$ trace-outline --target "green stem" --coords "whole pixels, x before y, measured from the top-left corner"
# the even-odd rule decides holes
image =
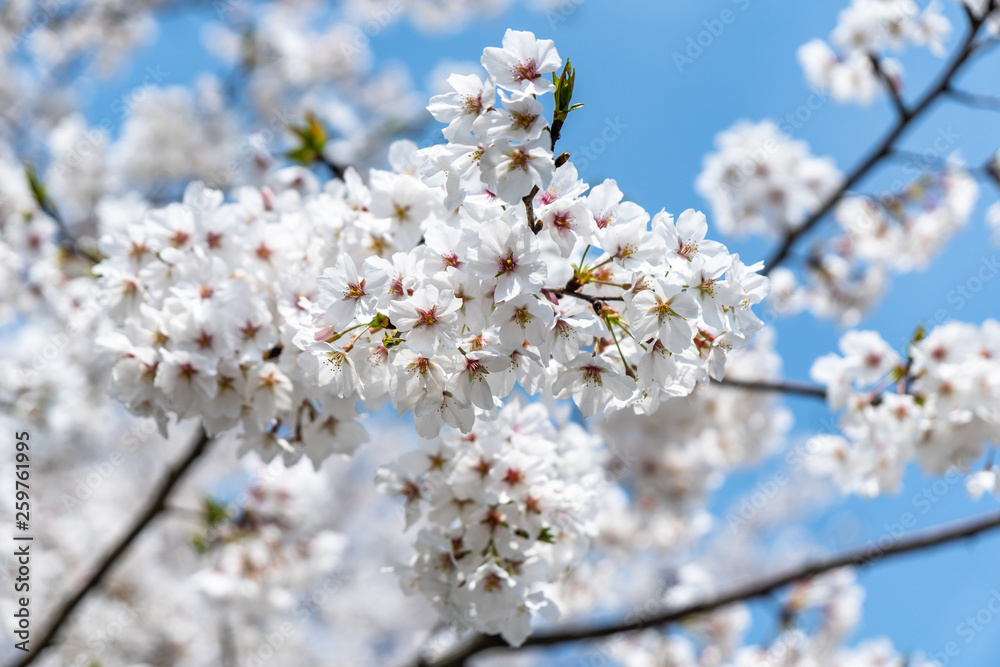
[[[608,317],[605,317],[604,319],[614,341],[623,363],[626,375],[631,378],[636,379],[635,375],[631,368],[630,368],[613,329],[613,327]]]

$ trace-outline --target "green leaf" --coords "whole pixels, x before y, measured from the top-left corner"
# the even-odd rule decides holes
[[[288,129],[301,141],[300,145],[285,153],[286,157],[300,164],[307,166],[320,161],[327,139],[326,131],[316,114],[310,111],[305,113],[305,125],[289,125]]]
[[[551,532],[550,528],[547,527],[542,529],[537,538],[537,540],[543,542],[551,544],[555,543],[556,539],[554,535]]]
[[[31,191],[36,201],[44,209],[48,200],[48,196],[44,185],[34,168],[29,165],[25,165],[25,172],[29,185]]]
[[[208,496],[202,500],[203,517],[206,524],[210,527],[214,527],[229,520],[229,511],[226,505],[221,504]]]
[[[207,538],[204,535],[196,534],[190,537],[191,545],[199,555],[205,555],[209,549],[209,543]]]

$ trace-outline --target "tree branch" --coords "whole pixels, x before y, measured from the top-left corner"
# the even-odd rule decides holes
[[[206,450],[212,439],[206,433],[203,426],[199,426],[196,436],[184,457],[170,468],[167,474],[160,482],[147,507],[135,520],[131,528],[102,558],[94,571],[80,589],[61,605],[41,632],[39,638],[34,639],[34,650],[12,665],[16,667],[25,667],[33,663],[48,646],[52,645],[57,635],[79,605],[91,591],[99,586],[104,578],[136,539],[166,507],[166,501],[185,474]]]
[[[772,381],[756,381],[725,378],[719,381],[714,381],[713,385],[753,391],[784,393],[826,399],[827,395],[826,389],[821,386],[802,382],[778,380]]]
[[[885,86],[890,96],[893,105],[900,119],[906,119],[911,115],[904,102],[893,80],[885,71],[881,62],[875,54],[869,54],[869,58],[875,72]]]
[[[767,275],[787,258],[796,242],[814,228],[856,184],[866,177],[881,160],[892,152],[893,146],[915,120],[922,116],[940,96],[949,90],[952,80],[969,58],[975,51],[974,40],[985,20],[970,16],[970,29],[961,47],[953,57],[949,65],[939,79],[906,114],[900,116],[895,125],[861,164],[856,167],[830,197],[798,227],[786,234],[782,243],[765,264],[762,274]]]
[[[531,231],[536,235],[542,230],[542,222],[536,218],[533,208],[533,200],[540,190],[538,185],[535,185],[531,191],[525,196],[522,199],[525,209],[527,222]]]
[[[582,293],[578,291],[558,288],[545,288],[541,291],[551,293],[560,296],[567,296],[587,301],[592,304],[597,304],[606,301],[623,301],[623,296],[598,296]]]
[[[849,566],[866,566],[890,557],[931,548],[974,536],[1000,527],[1000,512],[992,512],[970,520],[955,522],[917,533],[897,540],[886,548],[860,547],[842,554],[811,562],[787,571],[770,575],[682,607],[666,610],[632,622],[601,625],[543,633],[528,637],[522,647],[555,645],[604,637],[658,627],[683,620],[693,615],[707,613],[732,604],[769,595],[779,589],[833,570]],[[418,664],[428,667],[460,667],[473,655],[494,648],[509,648],[499,636],[478,635],[457,651],[434,662],[423,661]]]
[[[948,96],[959,102],[968,106],[995,111],[1000,111],[1000,97],[991,95],[973,93],[949,87],[946,92]]]

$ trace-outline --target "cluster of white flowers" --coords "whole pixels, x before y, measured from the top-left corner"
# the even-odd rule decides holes
[[[330,11],[320,4],[304,8],[299,3],[272,3],[264,5],[252,18],[254,29],[249,32],[241,22],[210,23],[203,32],[204,46],[232,67],[247,69],[246,96],[260,120],[260,133],[275,135],[292,121],[300,121],[308,113],[315,113],[329,131],[330,137],[324,149],[327,157],[336,164],[361,166],[381,157],[387,128],[414,127],[425,120],[421,100],[409,75],[403,68],[389,64],[375,68],[372,50],[372,37],[383,31],[402,14],[403,8],[393,12],[382,2],[372,20]]]
[[[743,121],[716,136],[715,142],[718,152],[705,156],[703,170],[696,182],[697,191],[711,203],[715,220],[724,233],[736,235],[751,234],[782,235],[796,228],[832,195],[842,178],[832,159],[812,156],[807,142],[792,139],[769,120],[756,124]]]
[[[196,550],[210,560],[210,565],[193,576],[195,584],[210,597],[236,605],[257,604],[287,609],[293,605],[296,593],[339,566],[346,543],[346,537],[315,522],[316,507],[329,500],[329,489],[322,478],[304,461],[282,471],[280,475],[265,475],[266,465],[249,457],[244,466],[254,479],[242,503],[225,504],[212,500],[205,500],[203,514],[204,530],[192,537]]]
[[[380,489],[406,498],[408,523],[415,522],[425,509],[426,521],[415,540],[416,553],[408,564],[396,568],[405,591],[424,595],[446,619],[460,627],[491,634],[501,634],[511,645],[520,645],[530,632],[530,622],[534,612],[552,621],[559,613],[542,586],[555,581],[580,562],[587,552],[597,491],[604,483],[599,458],[600,440],[566,418],[566,412],[552,414],[543,402],[526,403],[518,399],[509,402],[494,418],[482,418],[466,436],[450,429],[434,441],[421,441],[420,449],[407,453],[378,473]]]
[[[874,198],[857,196],[844,199],[836,208],[835,218],[845,234],[832,242],[834,246],[842,249],[841,254],[864,262],[881,264],[893,272],[902,273],[924,268],[958,230],[967,223],[978,197],[979,186],[957,157],[953,156],[941,171],[931,171],[920,175],[900,191]]]
[[[890,275],[907,273],[925,268],[960,229],[967,224],[979,196],[979,185],[957,156],[952,156],[940,170],[925,170],[899,190],[874,196],[854,196],[843,198],[833,212],[841,233],[814,246],[806,265],[806,279],[802,285],[791,271],[779,267],[772,273],[774,306],[778,312],[794,312],[806,308],[819,317],[833,318],[846,325],[853,325],[879,301],[887,286]]]
[[[951,32],[951,24],[942,13],[938,3],[929,3],[922,11],[916,0],[853,0],[852,5],[840,13],[838,23],[831,36],[833,46],[820,39],[814,39],[800,48],[798,56],[810,84],[829,92],[839,101],[870,103],[880,91],[885,89],[883,78],[898,91],[902,88],[902,65],[895,59],[877,55],[886,50],[900,51],[909,45],[926,47],[940,57],[944,54],[943,42]]]
[[[620,516],[612,512],[613,520],[607,522],[607,539],[626,542],[647,541],[665,549],[672,549],[699,535],[711,526],[706,509],[710,491],[717,487],[731,470],[756,463],[779,446],[792,424],[791,414],[772,393],[743,391],[730,387],[701,385],[689,396],[668,401],[649,417],[638,418],[625,412],[610,415],[597,425],[615,458],[608,466],[634,499]],[[726,368],[726,379],[749,381],[777,380],[781,375],[781,358],[773,349],[773,331],[766,329],[756,336],[753,344],[729,355]],[[649,535],[630,534],[622,541],[623,534],[639,516],[637,529],[644,529]]]
[[[107,228],[100,247],[109,257],[94,268],[104,292],[97,298],[121,329],[104,337],[102,343],[116,353],[112,375],[112,394],[137,414],[154,416],[164,428],[171,414],[179,419],[200,417],[211,435],[242,424],[247,448],[259,450],[268,460],[280,452],[291,462],[306,453],[315,464],[333,452],[351,453],[365,438],[352,397],[341,398],[316,389],[297,361],[299,353],[291,341],[300,318],[299,297],[312,293],[320,264],[331,261],[331,250],[324,242],[334,234],[332,198],[314,193],[317,187],[306,171],[292,168],[279,176],[315,195],[305,199],[297,190],[243,189],[233,203],[223,204],[221,193],[194,184],[188,188],[183,202],[148,212],[138,220],[126,219],[120,229]]]
[[[108,158],[110,168],[134,186],[148,192],[153,188],[193,180],[202,180],[222,187],[230,185],[233,180],[240,138],[240,129],[236,113],[229,107],[222,90],[222,82],[207,75],[198,81],[194,91],[178,86],[146,89],[132,102],[118,138]]]
[[[625,202],[614,180],[594,187],[588,196],[570,161],[556,168],[539,97],[557,88],[547,76],[562,65],[551,41],[508,30],[503,48],[487,48],[482,59],[490,77],[453,76],[455,92],[434,98],[429,108],[438,118],[451,121],[444,134],[450,141],[404,158],[420,164],[423,181],[405,173],[386,176],[373,172],[369,187],[348,178],[348,189],[360,212],[342,234],[354,244],[319,281],[320,299],[302,303],[313,314],[312,325],[300,331],[295,343],[314,354],[313,374],[341,397],[357,392],[368,402],[389,395],[400,413],[413,409],[420,435],[432,437],[446,424],[469,431],[477,409],[489,411],[519,383],[527,392],[573,398],[586,416],[626,406],[649,412],[665,397],[688,394],[697,382],[722,372],[726,350],[743,345],[762,324],[750,309],[766,295],[767,281],[716,242],[705,240],[706,217],[690,210],[677,219],[663,212],[652,218],[635,203]],[[496,87],[505,88],[503,111],[493,105]]]
[[[152,11],[157,0],[140,0],[125,4],[118,0],[92,0],[68,12],[61,6],[37,0],[14,0],[0,10],[0,24],[13,38],[3,43],[16,47],[24,42],[30,55],[46,70],[56,70],[72,66],[75,60],[92,58],[98,72],[106,74],[118,67],[125,57],[155,34],[156,24]]]
[[[909,356],[905,360],[874,331],[849,331],[840,341],[842,355],[832,354],[817,359],[812,370],[813,378],[827,386],[829,406],[844,411],[839,424],[843,435],[819,435],[808,443],[810,466],[815,473],[832,476],[845,492],[871,496],[897,491],[907,464],[914,459],[928,474],[941,475],[951,470],[968,471],[974,462],[983,456],[985,444],[1000,444],[997,427],[1000,402],[1000,323],[989,319],[980,326],[958,323],[943,324],[909,345]],[[970,479],[970,488],[982,489],[989,481],[979,474]],[[993,490],[999,490],[993,474]]]
[[[409,539],[399,531],[397,502],[376,491],[372,480],[377,461],[413,445],[412,432],[382,427],[378,433],[383,446],[350,458],[332,460],[315,473],[306,461],[287,468],[278,458],[265,466],[251,454],[234,469],[235,438],[220,438],[170,500],[171,505],[87,601],[88,610],[69,626],[44,659],[54,665],[153,664],[167,656],[171,665],[194,667],[225,664],[235,655],[242,663],[327,664],[339,666],[406,663],[437,621],[432,609],[420,596],[405,596],[393,577],[380,570],[410,555]],[[159,438],[153,420],[136,420],[100,388],[86,390],[69,377],[81,363],[58,358],[50,375],[61,375],[78,400],[103,400],[104,406],[78,406],[54,396],[53,416],[76,427],[27,420],[19,413],[0,412],[0,424],[10,432],[30,430],[32,470],[45,476],[32,490],[32,561],[41,566],[32,576],[33,601],[52,609],[93,572],[95,560],[115,543],[149,493],[149,485],[188,444],[191,429],[172,428],[170,441]],[[195,550],[188,546],[198,514],[198,502],[207,496],[215,499],[214,508],[203,507],[201,517],[217,519],[208,531],[198,531]],[[18,577],[15,558],[1,567],[4,577]],[[0,655],[8,663],[21,654],[8,643]],[[14,599],[0,598],[0,610],[13,614]],[[13,516],[15,496],[9,493],[2,508]],[[0,532],[9,541],[17,531],[10,521]],[[14,459],[8,460],[1,471],[14,478]],[[24,332],[42,341],[39,330]],[[338,648],[331,663],[329,645]],[[385,603],[372,607],[374,597]]]

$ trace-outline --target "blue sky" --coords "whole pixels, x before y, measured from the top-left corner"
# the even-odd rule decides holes
[[[497,19],[476,23],[457,34],[422,37],[405,26],[395,26],[372,39],[380,61],[403,61],[419,85],[441,59],[477,61],[484,46],[498,45],[506,28],[526,29],[555,40],[561,56],[570,58],[578,71],[575,98],[587,107],[571,115],[559,146],[578,157],[611,124],[621,131],[580,174],[592,185],[613,176],[628,197],[652,211],[708,207],[692,187],[716,134],[741,119],[783,118],[805,103],[810,95],[795,56],[798,47],[813,37],[827,37],[847,0],[831,2],[792,0],[616,0],[566,0],[560,13],[540,13],[517,9]],[[869,592],[859,638],[887,634],[903,650],[922,648],[934,654],[954,640],[961,650],[948,665],[994,665],[1000,652],[1000,617],[970,637],[958,625],[984,608],[1000,582],[996,567],[1000,537],[993,536],[876,566],[861,577]],[[930,270],[897,278],[881,306],[861,323],[900,343],[943,308],[950,318],[977,323],[998,315],[1000,280],[986,282],[975,297],[959,306],[953,292],[995,255],[983,212],[997,197],[996,188],[983,184],[979,205],[968,226],[945,248]],[[848,524],[858,542],[877,538],[905,512],[913,513],[920,527],[994,508],[995,501],[969,502],[960,483],[942,486],[913,470],[901,496],[875,501],[848,500],[810,524],[821,538]],[[159,38],[110,81],[97,82],[87,110],[92,124],[115,115],[111,105],[141,81],[147,67],[162,66],[170,84],[188,84],[199,70],[223,71],[200,44],[199,31],[209,12],[171,17],[162,24]],[[833,156],[841,170],[848,171],[893,122],[893,111],[884,99],[867,108],[841,106],[830,100],[817,109],[794,135],[809,142],[816,154]],[[902,146],[917,151],[929,147],[940,131],[959,134],[958,147],[970,163],[981,164],[1000,143],[1000,128],[995,112],[965,109],[945,100],[903,139]],[[786,377],[806,380],[813,359],[835,348],[841,332],[835,325],[806,315],[778,322],[778,346],[786,360]],[[932,81],[944,62],[922,51],[903,56],[910,99]],[[965,89],[996,93],[996,55],[978,62],[973,73],[959,79]],[[794,400],[797,435],[812,433],[828,413],[823,405]],[[722,238],[748,262],[770,255],[771,242]],[[720,494],[720,505],[730,502],[754,480],[744,475]],[[892,182],[894,171],[884,168],[862,185],[869,193]],[[948,12],[956,26],[965,27],[956,5],[948,0]],[[679,67],[674,53],[698,56]],[[703,47],[685,53],[700,36]]]

